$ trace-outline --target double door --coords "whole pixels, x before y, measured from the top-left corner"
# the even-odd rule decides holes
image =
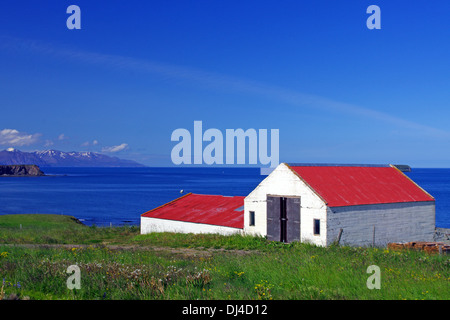
[[[300,241],[300,197],[276,196],[267,195],[267,238],[270,240],[284,242]]]

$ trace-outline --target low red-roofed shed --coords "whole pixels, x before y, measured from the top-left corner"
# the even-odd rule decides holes
[[[164,231],[190,233],[218,233],[227,234],[241,232],[244,226],[244,196],[238,196],[207,195],[188,193],[188,194],[147,212],[141,215],[141,228],[145,233],[153,231]]]

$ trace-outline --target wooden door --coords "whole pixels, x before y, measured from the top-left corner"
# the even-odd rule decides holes
[[[279,241],[280,237],[280,197],[272,196],[267,196],[267,239],[273,241]]]
[[[300,197],[286,197],[286,207],[287,229],[286,242],[300,241],[300,209],[301,211],[300,202]]]
[[[289,197],[271,196],[267,195],[267,238],[268,240],[285,242],[300,241],[300,197]]]

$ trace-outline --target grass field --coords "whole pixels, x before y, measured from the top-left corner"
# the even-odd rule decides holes
[[[2,215],[0,219],[0,298],[39,299],[190,299],[394,299],[450,299],[450,257],[446,255],[433,255],[412,251],[391,251],[384,248],[356,248],[332,246],[324,248],[302,243],[282,244],[255,237],[158,233],[140,236],[138,227],[132,226],[105,228],[84,226],[71,217],[55,215]],[[371,289],[367,287],[367,280],[372,274],[367,272],[367,268],[372,265],[379,266],[381,275],[381,289]],[[80,289],[68,290],[67,281],[71,274],[66,272],[70,265],[77,265],[80,270]]]

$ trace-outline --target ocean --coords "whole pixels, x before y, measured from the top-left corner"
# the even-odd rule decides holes
[[[229,196],[247,196],[265,177],[260,174],[260,168],[214,168],[210,167],[194,168],[179,167],[169,168],[45,168],[41,169],[49,176],[39,177],[0,177],[0,214],[44,213],[70,215],[77,218],[87,225],[108,226],[127,225],[139,225],[141,214],[189,192],[204,194],[219,194]],[[431,169],[413,168],[407,175],[433,196],[436,200],[436,227],[450,228],[450,169]]]

